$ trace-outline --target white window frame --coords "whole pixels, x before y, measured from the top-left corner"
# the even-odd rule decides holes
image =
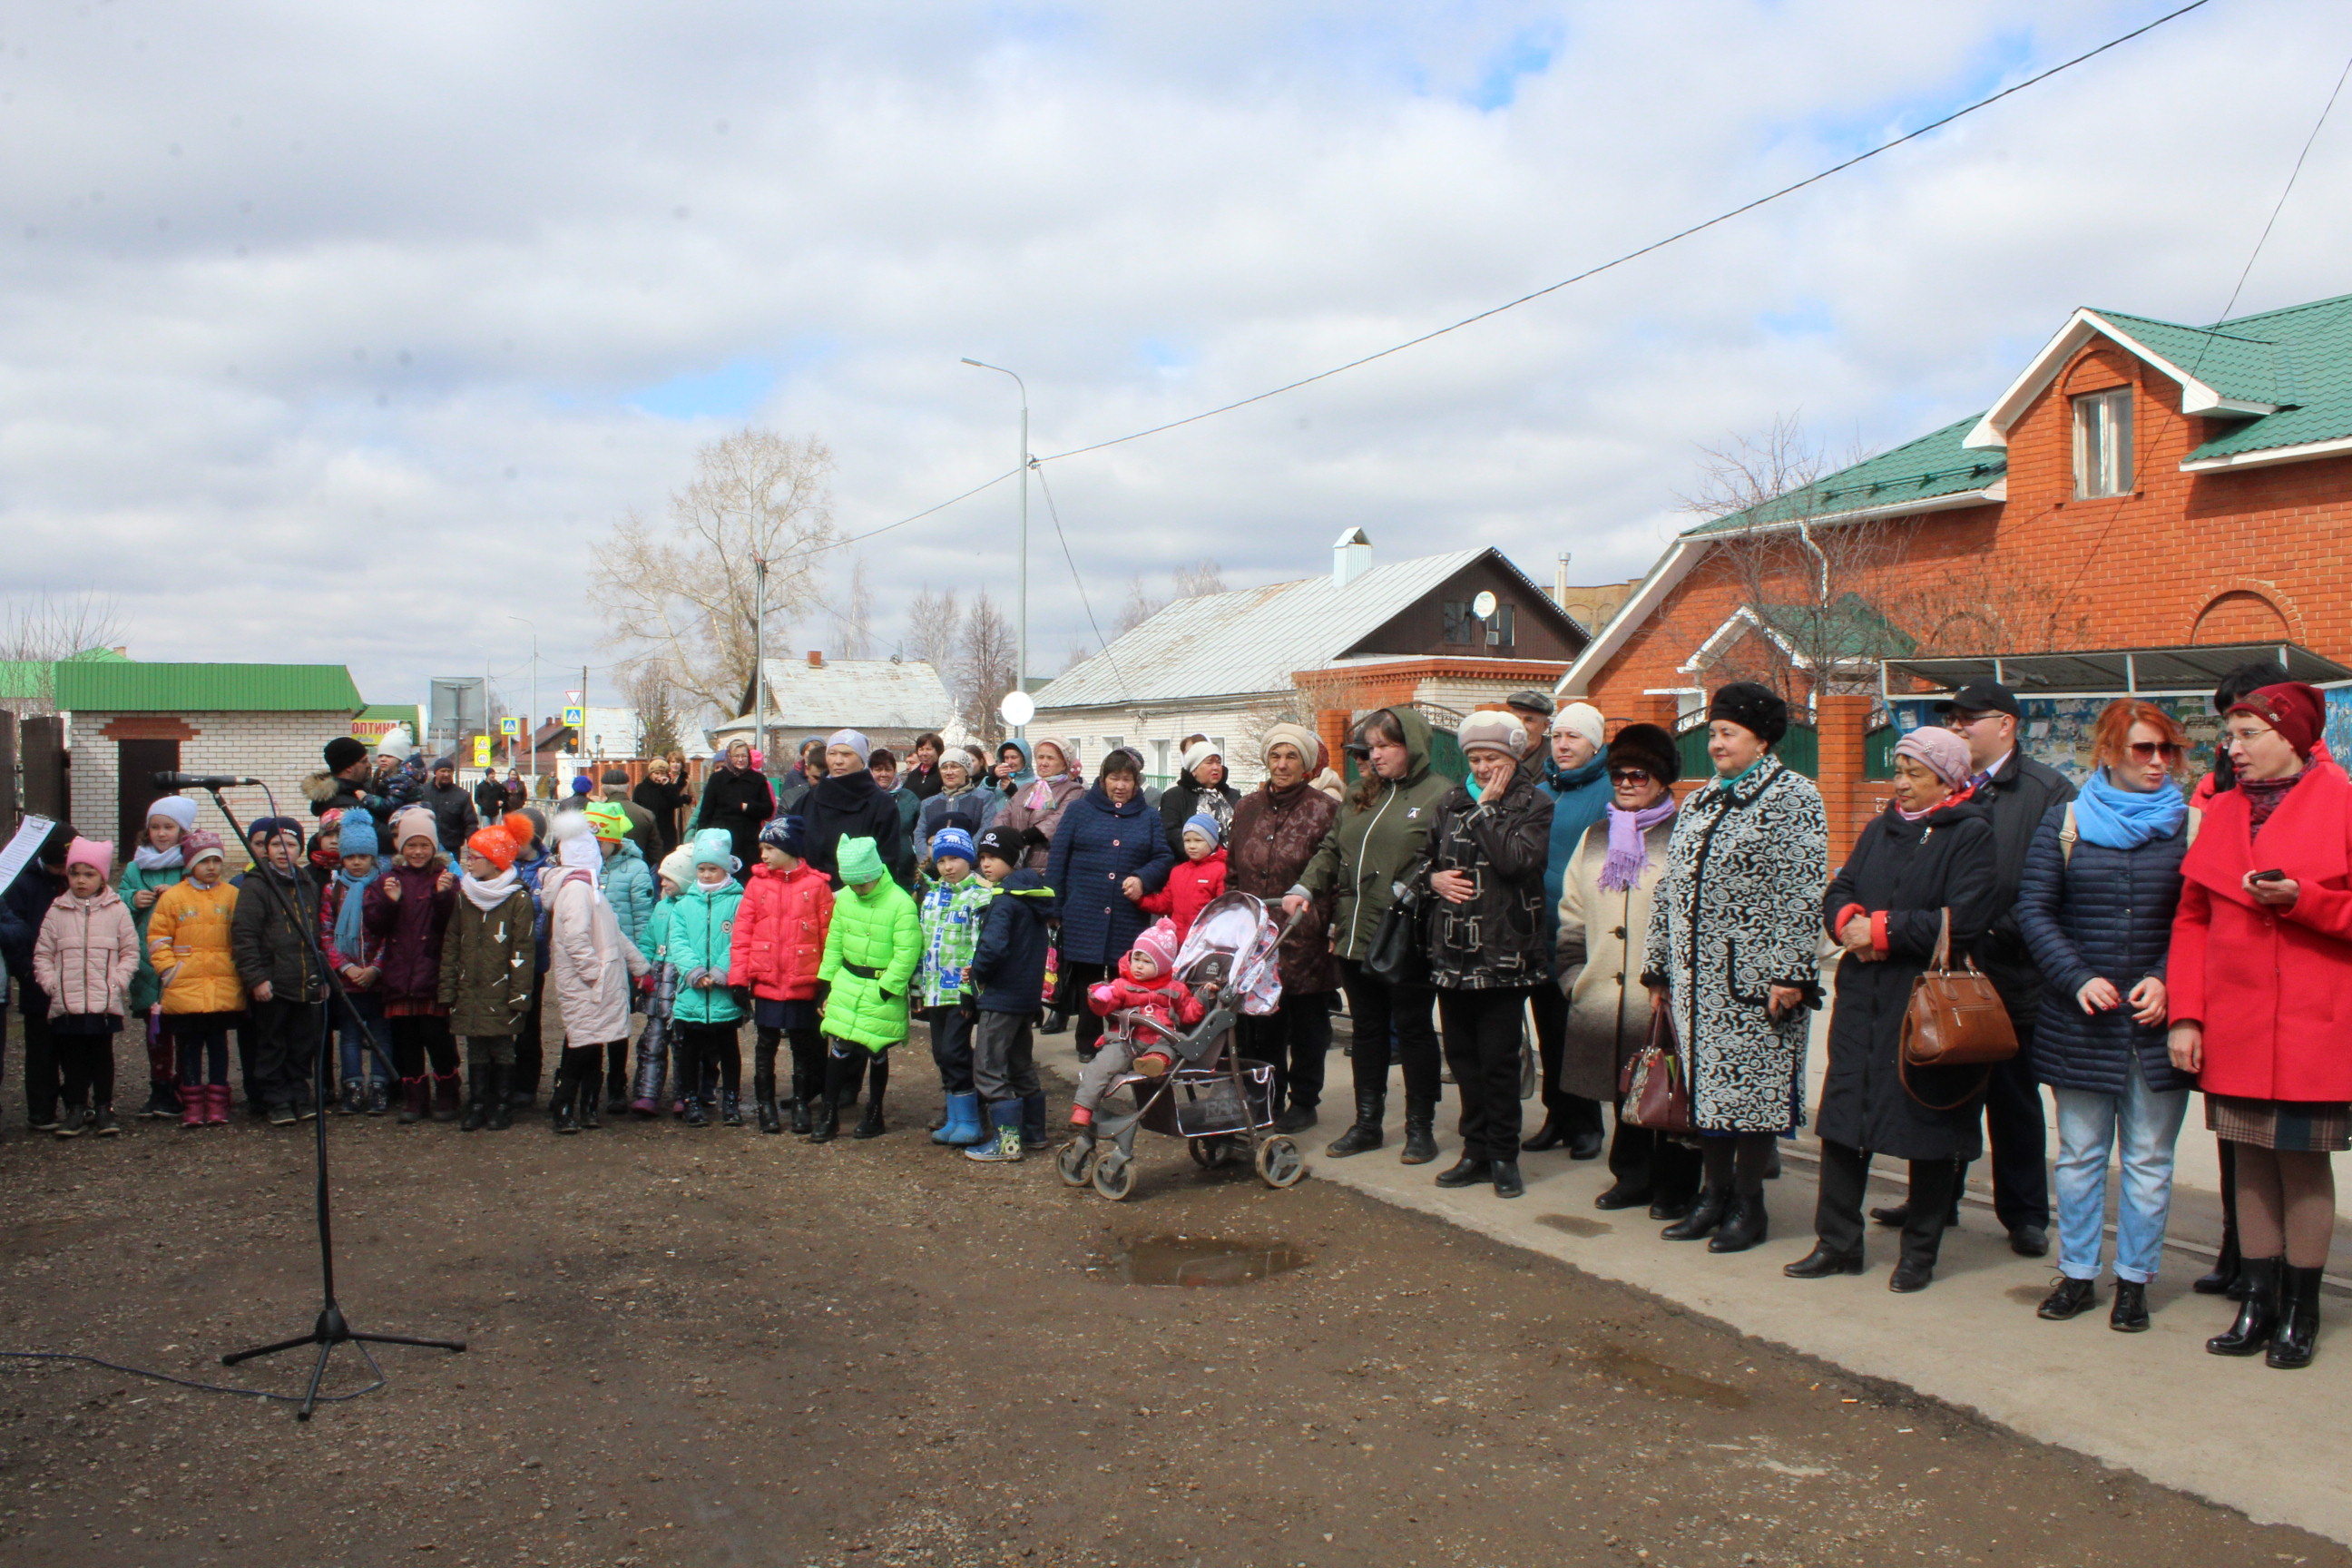
[[[2108,498],[2132,493],[2134,474],[2132,389],[2128,385],[2077,395],[2072,399],[2074,497],[2079,500]]]

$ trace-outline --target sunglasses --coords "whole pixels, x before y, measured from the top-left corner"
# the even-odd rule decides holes
[[[2182,747],[2168,742],[2128,742],[2127,750],[2134,760],[2143,763],[2159,760],[2168,763],[2178,760],[2182,753]]]
[[[1610,771],[1609,777],[1613,784],[1639,784],[1653,782],[1654,775],[1646,770],[1639,767],[1625,767]]]

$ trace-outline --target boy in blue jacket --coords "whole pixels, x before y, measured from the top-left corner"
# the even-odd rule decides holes
[[[990,903],[968,975],[977,1017],[973,1044],[973,1079],[992,1138],[965,1151],[968,1158],[989,1163],[1020,1161],[1025,1145],[1045,1142],[1045,1099],[1033,1059],[1033,1027],[1040,1013],[1054,894],[1038,873],[1022,867],[1024,848],[1018,832],[992,826],[977,839],[979,874],[999,890]]]

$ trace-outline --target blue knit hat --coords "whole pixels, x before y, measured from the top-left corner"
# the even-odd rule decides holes
[[[691,845],[694,864],[698,868],[704,865],[714,865],[733,872],[740,868],[740,864],[733,853],[733,841],[728,830],[721,828],[706,828],[695,833]]]
[[[941,829],[932,837],[929,847],[930,857],[935,862],[942,858],[952,857],[961,859],[969,865],[977,861],[977,849],[970,834],[961,827],[950,826]]]
[[[373,816],[365,811],[354,809],[345,812],[339,824],[338,852],[343,856],[363,855],[373,857],[380,853],[379,835]]]
[[[1213,848],[1222,842],[1222,831],[1215,818],[1208,813],[1196,813],[1186,819],[1181,833],[1188,835],[1196,833],[1205,837]]]
[[[574,776],[571,782],[571,789],[574,795],[585,796],[595,787],[593,782],[586,773],[581,773]]]
[[[805,858],[805,818],[797,815],[774,816],[762,826],[759,834],[759,840],[761,844],[773,847],[796,858]]]

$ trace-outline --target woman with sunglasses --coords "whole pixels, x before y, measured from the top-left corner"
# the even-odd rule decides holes
[[[2146,701],[2121,698],[2105,708],[2095,729],[2093,772],[2075,799],[2047,813],[2028,852],[2016,914],[2019,927],[2045,982],[2034,1038],[2035,1077],[2053,1091],[2060,1135],[2055,1180],[2061,1277],[2037,1310],[2042,1320],[2066,1321],[2091,1310],[2098,1297],[2109,1160],[2120,1144],[2121,1171],[2111,1329],[2135,1333],[2149,1327],[2146,1293],[2158,1266],[2168,1220],[2176,1142],[2194,1079],[2172,1066],[2167,1047],[2167,957],[2181,882],[2180,865],[2193,836],[2185,795],[2186,735],[2173,716]]]

